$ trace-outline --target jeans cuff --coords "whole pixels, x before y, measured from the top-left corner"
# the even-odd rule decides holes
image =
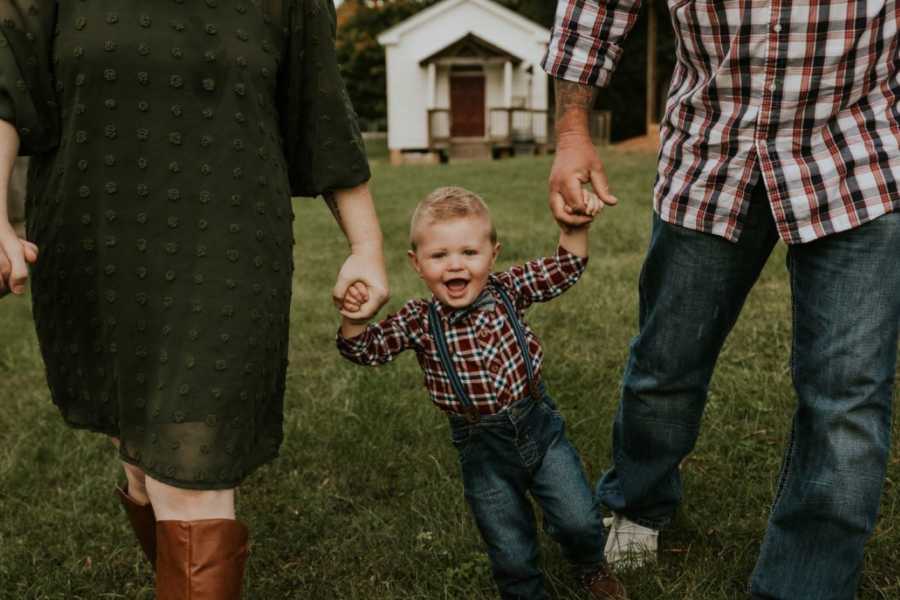
[[[631,521],[641,526],[657,530],[658,531],[663,529],[671,523],[673,517],[665,517],[649,518],[623,512],[624,513],[619,513]]]

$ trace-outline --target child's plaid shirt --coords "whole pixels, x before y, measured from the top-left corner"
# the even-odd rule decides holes
[[[502,285],[515,304],[524,329],[533,365],[534,378],[539,381],[543,356],[540,342],[523,318],[524,311],[534,302],[544,302],[558,296],[578,281],[587,264],[587,258],[577,257],[560,246],[554,256],[536,259],[503,272],[491,274],[484,291],[472,305],[461,309],[452,309],[441,304],[436,300],[412,299],[396,313],[376,324],[372,324],[360,335],[350,339],[337,334],[338,349],[345,358],[362,365],[383,365],[405,349],[413,349],[424,374],[425,385],[433,402],[444,412],[462,414],[463,409],[441,364],[428,322],[429,302],[436,303],[451,355],[467,393],[481,414],[495,414],[529,394],[527,371],[505,308],[495,288]]]

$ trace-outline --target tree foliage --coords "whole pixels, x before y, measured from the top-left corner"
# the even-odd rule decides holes
[[[336,44],[337,56],[348,91],[364,128],[383,128],[386,120],[386,76],[384,48],[378,44],[377,35],[436,2],[438,0],[345,0],[338,10],[338,30]]]

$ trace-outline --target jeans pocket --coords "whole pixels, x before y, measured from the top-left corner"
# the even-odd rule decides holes
[[[451,442],[458,453],[460,462],[463,462],[470,452],[475,434],[472,426],[455,429],[451,429]]]
[[[544,401],[540,407],[554,419],[565,420],[561,413],[556,404],[549,396],[545,396]]]

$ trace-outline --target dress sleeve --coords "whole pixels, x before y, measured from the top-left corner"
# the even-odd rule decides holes
[[[279,74],[277,103],[292,195],[312,197],[355,186],[368,181],[370,172],[357,119],[339,71],[335,53],[336,15],[333,0],[289,0],[289,6],[286,56]]]
[[[20,138],[20,155],[40,154],[49,150],[58,144],[59,130],[59,110],[55,98],[51,58],[52,33],[56,17],[56,0],[0,0],[0,119],[11,123],[17,128]]]

